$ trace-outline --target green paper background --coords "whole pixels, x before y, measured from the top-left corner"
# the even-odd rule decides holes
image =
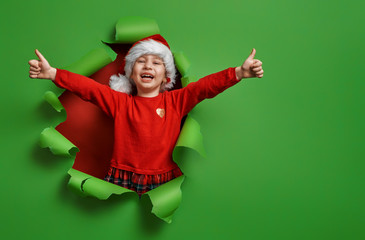
[[[364,1],[238,1],[230,0],[217,2],[207,1],[111,1],[43,1],[0,2],[1,45],[1,135],[1,237],[12,239],[272,239],[365,239],[365,229],[364,96],[365,84],[363,75],[365,30],[363,12],[365,5]],[[257,50],[256,58],[262,60],[265,73],[264,78],[246,80],[215,98],[199,104],[191,115],[200,123],[207,155],[206,160],[193,151],[183,151],[182,167],[186,174],[181,205],[174,215],[172,224],[166,224],[149,213],[148,204],[133,197],[113,197],[106,201],[77,196],[67,188],[67,173],[73,162],[72,158],[54,156],[46,149],[39,148],[38,141],[41,131],[64,120],[64,115],[57,113],[42,98],[46,91],[56,89],[50,81],[28,79],[28,60],[35,57],[34,49],[38,48],[54,67],[67,66],[93,49],[101,47],[101,39],[111,39],[118,18],[129,15],[140,15],[156,19],[162,32],[174,51],[183,51],[192,64],[190,74],[200,77],[227,67],[240,65],[255,46]]]

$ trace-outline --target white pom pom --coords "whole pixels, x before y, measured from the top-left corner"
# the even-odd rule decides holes
[[[131,94],[132,92],[132,85],[128,78],[125,76],[121,74],[116,74],[118,75],[113,75],[110,77],[109,84],[111,88],[112,89],[116,91],[122,92],[127,94]]]

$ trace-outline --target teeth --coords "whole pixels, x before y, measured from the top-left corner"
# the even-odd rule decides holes
[[[148,75],[144,74],[143,73],[142,78],[146,77],[150,78],[154,78],[153,77],[152,75]]]

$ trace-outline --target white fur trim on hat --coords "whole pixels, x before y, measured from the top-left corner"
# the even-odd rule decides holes
[[[161,91],[171,89],[174,85],[176,80],[175,79],[176,71],[174,63],[174,59],[172,54],[169,48],[163,44],[157,41],[151,39],[149,40],[142,41],[130,49],[130,50],[125,58],[125,66],[124,70],[126,75],[117,74],[119,75],[114,75],[110,78],[110,82],[109,84],[112,89],[129,94],[132,92],[132,85],[135,85],[134,81],[130,78],[135,61],[140,57],[147,54],[151,54],[159,56],[163,60],[166,70],[167,78],[170,78],[170,82],[166,83]]]

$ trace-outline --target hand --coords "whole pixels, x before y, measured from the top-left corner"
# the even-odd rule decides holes
[[[29,75],[30,78],[34,78],[47,79],[54,80],[56,75],[56,69],[50,66],[50,64],[48,62],[40,52],[36,49],[35,52],[39,59],[40,60],[31,60],[28,62],[30,66]]]
[[[243,78],[253,78],[255,77],[262,78],[264,72],[262,68],[262,63],[260,60],[254,59],[256,52],[257,51],[253,48],[251,53],[249,56],[242,65],[243,66],[236,67],[236,76],[238,80],[241,80]]]

